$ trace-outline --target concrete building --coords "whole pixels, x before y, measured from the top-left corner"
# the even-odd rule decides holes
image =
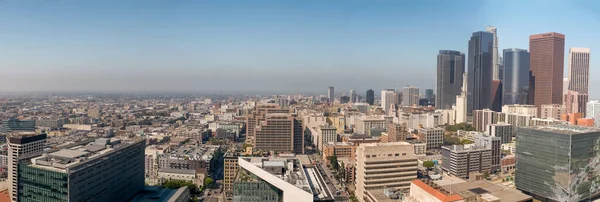
[[[354,143],[350,142],[330,142],[325,145],[323,150],[322,157],[324,161],[327,161],[329,157],[334,156],[338,158],[347,158],[352,160],[353,161],[355,159],[356,155],[356,147],[357,147]]]
[[[547,125],[545,126],[535,126],[524,128],[518,128],[517,133],[518,140],[516,146],[516,159],[515,184],[517,189],[542,200],[548,199],[554,201],[587,201],[600,194],[600,188],[591,185],[600,174],[600,156],[591,154],[600,152],[600,129],[570,125]]]
[[[302,124],[302,120],[295,118],[290,114],[274,113],[272,114],[266,114],[265,120],[255,127],[255,143],[254,148],[259,150],[272,151],[283,153],[304,153],[304,129]]]
[[[419,88],[418,88],[414,86],[407,86],[409,87],[405,87],[404,86],[402,95],[403,97],[402,102],[402,106],[412,106],[419,105]]]
[[[388,113],[391,105],[394,104],[394,105],[398,103],[398,98],[394,89],[386,89],[381,91],[381,107],[386,114]]]
[[[324,124],[319,126],[309,128],[313,139],[313,143],[319,151],[323,151],[324,147],[324,145],[326,145],[330,142],[337,142],[338,137],[337,136],[337,130],[335,127],[331,126],[328,124]]]
[[[510,113],[526,115],[537,116],[538,115],[537,111],[538,111],[537,107],[534,105],[525,105],[517,104],[514,104],[510,105],[506,105],[502,106],[502,111],[500,112],[506,113]]]
[[[532,119],[536,117],[532,115],[521,114],[507,113],[495,113],[493,121],[495,121],[492,123],[507,123],[512,125],[515,127],[520,127],[529,126],[531,122],[531,118]]]
[[[580,113],[585,114],[586,102],[587,104],[588,99],[588,95],[586,94],[582,94],[578,92],[570,90],[564,95],[563,102],[564,100],[564,105],[566,109],[566,113],[570,114],[575,113]]]
[[[532,201],[532,197],[521,193],[517,190],[504,186],[498,185],[488,181],[480,180],[472,181],[440,186],[431,181],[412,180],[411,189],[408,199],[404,201],[413,202],[452,202],[467,201],[490,202],[498,202],[507,201],[514,202],[525,202]]]
[[[434,112],[442,114],[441,115],[439,122],[440,125],[453,125],[457,124],[456,119],[456,114],[457,110],[455,109],[444,109],[440,110],[437,110]]]
[[[456,120],[455,118],[456,123],[466,123],[467,121],[467,111],[468,107],[467,106],[467,100],[468,96],[467,95],[468,85],[467,80],[468,82],[468,74],[465,72],[463,75],[463,84],[461,90],[461,94],[457,96],[456,101],[456,108],[455,106],[456,112]]]
[[[569,54],[568,62],[569,68],[568,72],[569,84],[568,89],[577,93],[576,103],[578,107],[572,109],[577,109],[577,111],[570,111],[567,104],[567,113],[586,113],[586,104],[588,101],[589,76],[590,68],[590,48],[569,48]],[[573,98],[569,100],[574,101]]]
[[[409,134],[407,124],[393,123],[392,123],[388,125],[387,130],[388,137],[387,138],[387,142],[395,142],[406,141],[406,139]]]
[[[233,183],[234,183],[239,166],[238,165],[238,159],[240,159],[236,156],[229,155],[225,155],[224,157],[223,180],[223,191],[225,192],[225,196],[228,198],[232,198],[233,196]]]
[[[594,119],[594,126],[596,127],[600,127],[600,102],[596,100],[592,101],[587,102],[586,113],[585,117],[588,118]]]
[[[504,95],[503,98],[503,105],[521,104],[528,104],[529,88],[530,57],[529,51],[522,49],[518,49],[514,48],[512,49],[503,49],[504,74],[504,78],[502,79]]]
[[[474,110],[473,113],[473,127],[474,127],[476,131],[485,131],[487,127],[487,126],[492,124],[497,123],[494,116],[495,112],[491,110],[487,109],[482,109],[484,110]]]
[[[406,124],[410,132],[411,131],[417,130],[420,128],[434,128],[440,126],[440,120],[443,119],[441,113],[435,112],[405,112],[399,115],[399,123]]]
[[[351,90],[349,91],[350,101],[352,103],[356,103],[358,102],[358,98],[357,94],[355,90]]]
[[[491,157],[492,161],[491,163],[490,172],[496,172],[500,171],[500,162],[502,154],[501,153],[501,147],[502,141],[501,137],[490,136],[486,134],[480,133],[475,136],[475,139],[474,144],[479,147],[490,149],[492,153]]]
[[[563,90],[564,66],[564,53],[565,35],[554,32],[538,34],[529,36],[530,66],[531,74],[530,83],[530,93],[533,93],[533,100],[529,101],[539,108],[545,104],[562,104]]]
[[[18,201],[31,201],[35,200],[48,201],[52,200],[71,201],[127,201],[144,188],[144,152],[145,140],[124,141],[117,139],[108,139],[100,138],[90,143],[68,147],[39,156],[26,159],[19,161]],[[51,189],[47,187],[56,187]]]
[[[564,124],[570,124],[566,121],[565,121],[554,119],[546,119],[536,118],[532,118],[530,121],[530,126],[536,126],[547,125]]]
[[[468,79],[467,108],[467,112],[470,116],[473,110],[488,109],[491,107],[492,101],[492,89],[493,59],[493,47],[489,45],[493,43],[493,34],[486,32],[480,31],[478,32],[474,32],[469,41],[468,62]]]
[[[8,183],[10,183],[9,190],[9,194],[12,201],[17,201],[18,197],[18,189],[19,181],[18,172],[19,160],[23,158],[27,158],[42,153],[46,147],[47,135],[45,134],[18,134],[20,135],[11,136],[7,137],[8,151]]]
[[[333,103],[335,99],[334,86],[329,86],[328,89],[327,98],[329,103]]]
[[[443,170],[455,176],[462,178],[468,178],[470,172],[478,172],[482,173],[491,169],[492,161],[492,150],[486,148],[473,146],[461,145],[451,145],[449,146],[442,146],[442,170]]]
[[[370,90],[367,90],[366,95],[366,102],[370,105],[374,105],[375,101],[374,91],[372,89],[368,89]]]
[[[265,120],[266,114],[273,113],[289,113],[291,109],[284,109],[279,106],[280,105],[274,104],[262,104],[260,105],[256,105],[253,110],[251,114],[249,114],[246,118],[246,143],[253,144],[254,146],[255,127]]]
[[[584,118],[579,118],[578,120],[577,118],[577,122],[576,120],[578,126],[593,127],[594,127],[594,119]]]
[[[427,144],[427,149],[431,149],[438,148],[443,144],[444,140],[444,129],[442,128],[422,128],[418,130],[419,132],[419,139]]]
[[[394,143],[382,143],[362,144],[358,147],[356,152],[357,156],[356,167],[356,180],[355,184],[356,188],[355,194],[357,199],[362,202],[369,201],[377,201],[367,192],[373,192],[378,189],[389,188],[403,190],[407,191],[410,187],[410,181],[417,178],[416,174],[418,162],[414,152],[413,146],[405,142],[396,142]]]
[[[356,121],[354,133],[363,134],[370,135],[372,129],[385,129],[387,125],[384,117],[379,115],[376,115],[372,116],[363,116],[359,117]]]
[[[547,105],[541,105],[541,112],[539,117],[543,119],[552,119],[559,120],[561,119],[561,115],[566,113],[566,108],[564,105],[558,104],[549,104]]]
[[[436,89],[436,94],[435,105],[437,109],[451,109],[453,105],[456,105],[456,97],[460,95],[463,82],[463,74],[465,71],[465,55],[459,51],[447,50],[440,50],[437,59]]]
[[[516,129],[513,125],[505,123],[500,123],[496,124],[491,124],[487,126],[486,133],[491,136],[501,138],[501,142],[502,144],[511,142],[514,135],[516,131]]]

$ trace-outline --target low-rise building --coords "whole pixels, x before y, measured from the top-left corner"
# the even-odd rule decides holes
[[[438,148],[443,144],[444,140],[444,129],[442,128],[422,128],[418,130],[419,132],[419,139],[427,144],[427,149],[433,149]]]

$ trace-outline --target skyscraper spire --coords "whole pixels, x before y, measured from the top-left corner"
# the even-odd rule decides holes
[[[487,28],[486,26],[486,31],[493,34],[493,60],[492,65],[493,63],[493,70],[492,79],[495,80],[502,80],[502,71],[500,68],[500,58],[498,49],[498,45],[497,28],[493,26],[488,26]]]

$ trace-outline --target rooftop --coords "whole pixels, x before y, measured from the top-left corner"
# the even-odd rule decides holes
[[[209,161],[214,153],[220,146],[216,145],[184,145],[182,146],[174,147],[160,156],[173,159],[179,159],[200,160]]]
[[[149,186],[138,192],[129,202],[166,202],[175,201],[170,199],[175,199],[186,192],[189,192],[188,188],[184,187],[177,189],[170,189],[158,186]]]
[[[483,198],[498,198],[500,202],[513,202],[528,201],[532,199],[530,196],[524,194],[517,190],[499,185],[494,184],[490,182],[483,180],[467,182],[443,186],[442,188],[450,193],[457,194],[461,195],[464,192],[471,192],[476,194]]]
[[[285,158],[271,157],[272,158],[254,157],[246,158],[242,157],[240,159],[250,163],[255,166],[267,172],[273,176],[280,179],[301,189],[310,193],[312,193],[311,186],[309,182],[306,171],[301,164],[300,159],[293,157],[289,158]],[[252,176],[257,175],[256,173],[249,175],[244,169],[240,169],[240,172],[237,176],[236,181],[254,181],[259,180]],[[267,176],[259,176],[261,179]]]
[[[557,124],[559,125],[549,125],[531,126],[527,128],[529,129],[552,132],[569,135],[587,133],[600,132],[600,128],[585,127],[581,126],[571,125]]]

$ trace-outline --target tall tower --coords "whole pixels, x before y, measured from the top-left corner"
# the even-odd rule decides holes
[[[357,103],[358,101],[358,99],[357,94],[355,90],[351,90],[349,91],[350,97],[350,102],[353,103]]]
[[[463,80],[463,82],[461,90],[461,94],[456,97],[456,123],[463,123],[467,122],[467,90],[468,86],[467,79],[468,75],[466,71],[462,76]]]
[[[468,76],[467,109],[467,114],[469,114],[474,110],[490,108],[492,101],[492,90],[493,50],[493,34],[488,32],[479,31],[474,33],[469,41],[468,58]]]
[[[577,92],[577,99],[569,98],[568,95],[576,96],[574,93],[567,93],[567,100],[577,100],[577,103],[569,103],[571,104],[575,104],[579,107],[571,107],[567,106],[567,113],[586,113],[586,106],[588,99],[589,76],[590,64],[590,48],[569,48],[569,80],[568,91],[572,91]],[[578,109],[573,111],[569,111],[569,109]]]
[[[502,83],[503,85],[504,96],[503,97],[503,105],[520,104],[528,104],[527,99],[529,91],[529,82],[530,60],[530,55],[527,50],[514,48],[512,49],[503,49],[504,67],[504,78]]]
[[[366,99],[367,103],[369,103],[371,105],[375,104],[374,103],[374,91],[372,89],[368,89],[370,90],[367,90],[366,95]]]
[[[539,108],[544,104],[563,104],[562,99],[564,68],[564,53],[565,35],[554,32],[538,34],[529,36],[530,42],[530,60],[531,78],[533,89],[533,102],[531,102]],[[539,109],[538,113],[542,111]]]
[[[9,194],[12,201],[17,201],[18,193],[18,189],[18,162],[20,158],[24,158],[34,156],[41,153],[45,150],[47,134],[32,135],[34,134],[25,134],[22,135],[7,137],[8,149],[8,183],[10,183],[9,188]]]
[[[403,87],[403,97],[402,106],[409,106],[418,105],[419,97],[419,88],[413,86]]]
[[[333,86],[329,86],[328,89],[328,101],[329,103],[333,103],[334,101],[334,88]]]
[[[395,104],[397,101],[397,96],[395,95],[396,93],[394,89],[386,89],[381,91],[381,106],[384,111],[387,114],[389,110],[391,104]]]
[[[441,109],[450,109],[456,102],[456,96],[460,94],[462,83],[462,75],[465,71],[465,55],[459,51],[447,50],[440,50],[437,59],[436,89],[436,95],[435,104],[436,108]]]
[[[493,34],[493,60],[493,72],[492,79],[497,80],[502,80],[503,75],[501,75],[502,69],[501,71],[500,58],[498,48],[497,28],[493,26],[488,26],[487,28],[486,26],[486,31]]]

